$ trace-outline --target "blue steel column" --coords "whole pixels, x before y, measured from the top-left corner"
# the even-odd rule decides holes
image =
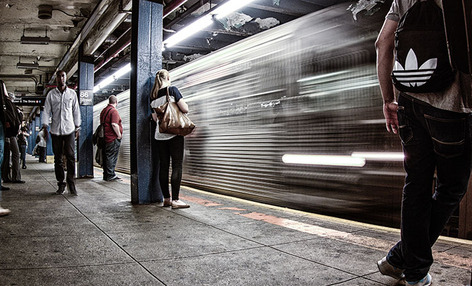
[[[78,74],[78,92],[81,116],[81,126],[80,135],[78,141],[77,155],[78,161],[78,177],[82,178],[85,177],[93,177],[93,146],[92,142],[93,128],[93,98],[94,76],[94,65],[93,58],[83,55],[83,46],[80,46],[79,51]]]
[[[150,181],[152,164],[151,155],[150,106],[149,95],[151,91],[154,78],[156,73],[162,66],[162,27],[163,8],[162,1],[158,3],[145,0],[133,0],[132,25],[131,77],[130,88],[131,93],[130,98],[131,103],[130,108],[131,164],[131,199],[133,204],[142,204],[155,202],[160,200],[160,195],[152,190],[152,185]]]

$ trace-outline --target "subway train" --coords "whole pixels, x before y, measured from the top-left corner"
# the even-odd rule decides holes
[[[195,131],[186,137],[185,146],[183,185],[269,204],[386,226],[399,227],[401,195],[404,180],[403,161],[400,139],[386,131],[382,110],[382,100],[376,74],[374,43],[390,4],[384,3],[376,13],[359,13],[355,20],[348,3],[331,7],[300,18],[291,22],[258,34],[186,64],[171,71],[172,84],[179,88],[190,108],[189,116],[197,125]],[[117,169],[129,173],[129,139],[124,138]],[[127,135],[126,119],[129,113],[129,90],[119,95],[119,108]],[[95,105],[95,127],[98,123],[98,114],[106,103]]]

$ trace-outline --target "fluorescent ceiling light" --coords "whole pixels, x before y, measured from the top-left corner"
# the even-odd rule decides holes
[[[220,19],[226,16],[244,6],[255,0],[233,0],[223,4],[219,7],[218,7],[211,13],[215,15],[215,18]]]
[[[212,17],[215,16],[215,18],[220,19],[226,16],[242,7],[255,0],[231,0],[218,7],[210,13],[203,16],[199,19],[186,27],[167,39],[163,43],[163,51],[166,47],[170,47],[202,30],[211,25],[213,21]]]
[[[363,167],[366,162],[364,158],[358,158],[350,156],[334,155],[320,155],[298,154],[286,154],[282,156],[282,161],[287,164],[317,165],[320,166],[335,166],[358,167]]]
[[[93,92],[96,92],[102,89],[114,81],[118,79],[131,71],[131,64],[129,63],[121,68],[113,74],[110,76],[106,78],[99,83],[93,88]]]
[[[212,24],[212,20],[211,15],[205,15],[196,21],[186,27],[167,39],[163,43],[166,47],[170,47],[198,32]]]

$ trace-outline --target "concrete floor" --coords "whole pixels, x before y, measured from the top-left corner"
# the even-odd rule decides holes
[[[183,187],[181,199],[192,206],[188,209],[173,210],[156,205],[131,205],[129,176],[119,174],[124,180],[112,182],[101,181],[101,171],[97,168],[95,179],[77,179],[78,198],[68,195],[53,195],[56,189],[53,164],[38,163],[29,156],[28,169],[21,171],[26,184],[4,184],[12,189],[2,192],[2,206],[11,209],[11,215],[0,218],[0,285],[316,285],[403,285],[393,279],[379,274],[376,263],[399,238],[399,231],[244,201]],[[431,270],[434,285],[454,286],[470,284],[472,264],[472,241],[441,238],[434,248],[435,262]]]

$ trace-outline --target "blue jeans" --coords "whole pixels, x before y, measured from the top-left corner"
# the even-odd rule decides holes
[[[120,139],[116,139],[110,143],[106,143],[106,145],[103,151],[104,151],[103,172],[103,178],[104,180],[108,180],[116,176],[115,171],[115,169],[119,153],[119,149],[121,144],[121,140]]]
[[[432,252],[431,248],[441,233],[445,225],[467,191],[468,182],[471,169],[470,132],[469,128],[470,120],[470,114],[457,113],[435,108],[401,93],[398,100],[399,108],[398,113],[399,131],[405,157],[404,164],[406,175],[403,191],[401,218],[401,240],[390,251],[387,257],[387,261],[394,266],[405,270],[406,281],[416,281],[422,279],[428,272],[433,262]],[[433,182],[436,171],[436,179],[433,193]]]

